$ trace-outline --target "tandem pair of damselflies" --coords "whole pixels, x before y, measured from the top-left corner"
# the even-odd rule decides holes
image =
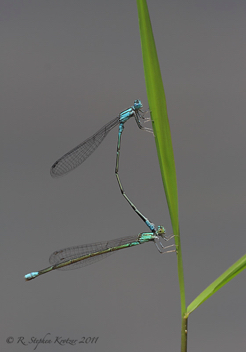
[[[26,280],[31,280],[41,275],[56,269],[64,269],[62,270],[76,269],[93,263],[102,259],[118,250],[131,247],[152,241],[154,241],[160,253],[174,252],[175,250],[164,251],[173,245],[164,247],[161,241],[161,238],[167,241],[174,236],[166,236],[164,227],[160,226],[156,229],[154,224],[147,219],[136,207],[126,195],[119,177],[119,163],[121,142],[121,138],[125,122],[134,116],[138,127],[143,130],[148,131],[152,131],[142,126],[141,120],[145,120],[144,113],[141,109],[143,107],[140,100],[135,100],[133,106],[123,111],[115,118],[104,126],[97,132],[59,159],[52,165],[50,173],[52,177],[60,177],[71,171],[84,162],[100,144],[106,136],[115,126],[119,125],[116,161],[115,174],[121,193],[133,209],[149,228],[152,232],[141,233],[136,236],[129,236],[113,240],[84,245],[76,246],[60,250],[53,253],[49,259],[51,266],[39,271],[28,273],[25,277]]]

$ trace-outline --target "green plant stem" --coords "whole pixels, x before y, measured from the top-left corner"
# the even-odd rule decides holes
[[[182,321],[181,334],[181,352],[186,352],[187,350],[187,343],[188,327],[188,316],[184,316],[186,317],[183,317]]]
[[[181,247],[181,245],[179,233],[178,231],[178,242],[179,243],[175,242],[176,244],[178,253],[177,254],[177,264],[179,283],[180,291],[181,309],[181,314],[182,318],[183,318],[186,312],[185,292],[184,278],[183,265]]]

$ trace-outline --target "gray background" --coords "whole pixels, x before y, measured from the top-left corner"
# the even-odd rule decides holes
[[[150,244],[117,253],[101,262],[79,270],[50,273],[30,282],[23,281],[24,274],[48,266],[48,258],[53,251],[68,246],[105,240],[139,233],[148,230],[121,196],[114,175],[117,129],[113,130],[100,147],[80,168],[63,178],[55,180],[50,177],[49,170],[54,161],[93,133],[139,97],[148,108],[143,71],[136,5],[135,1],[1,1],[1,166],[1,311],[0,347],[2,351],[32,351],[36,345],[22,346],[15,343],[20,335],[27,341],[33,336],[39,339],[46,335],[53,340],[57,336],[74,339],[91,336],[100,336],[97,344],[69,346],[39,345],[36,351],[148,351],[153,350],[180,351],[180,311],[179,292],[175,254],[159,255],[154,245]],[[224,271],[245,253],[245,171],[246,124],[245,113],[245,88],[246,72],[245,59],[246,1],[149,1],[149,7],[166,93],[177,171],[180,217],[187,304]],[[189,351],[244,351],[246,346],[245,329],[245,271],[195,311],[189,318]],[[164,224],[168,233],[172,232],[161,179],[153,136],[139,131],[133,121],[129,121],[124,131],[120,175],[126,191],[142,212],[157,224]],[[11,345],[5,342],[10,335],[15,339]]]

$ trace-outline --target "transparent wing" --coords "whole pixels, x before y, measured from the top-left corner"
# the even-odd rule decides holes
[[[118,248],[111,252],[100,254],[100,252],[108,249],[123,246],[130,243],[138,241],[138,236],[128,236],[122,238],[101,242],[76,246],[63,249],[55,252],[50,256],[49,261],[52,266],[74,259],[81,257],[82,258],[87,255],[95,253],[99,253],[98,255],[85,259],[81,259],[81,261],[59,268],[59,270],[70,270],[75,269],[89,265],[94,263],[103,259],[111,254],[113,254],[115,250],[123,249],[125,247]]]
[[[117,117],[105,125],[98,131],[93,135],[77,146],[60,158],[53,164],[51,168],[50,173],[52,177],[59,177],[71,171],[77,167],[87,159],[95,150],[100,144],[112,128],[119,124],[119,117]]]

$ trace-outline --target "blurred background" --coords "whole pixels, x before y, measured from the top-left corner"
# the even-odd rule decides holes
[[[114,173],[117,137],[117,127],[112,131],[94,154],[78,169],[60,179],[52,179],[49,170],[53,162],[99,129],[138,99],[148,108],[143,70],[136,1],[122,1],[18,1],[1,1],[1,146],[2,155],[1,182],[2,187],[1,216],[1,319],[0,346],[3,351],[33,351],[38,340],[45,337],[53,343],[38,344],[37,351],[62,351],[55,338],[77,340],[74,346],[64,342],[66,351],[119,351],[180,350],[180,299],[175,254],[160,255],[152,243],[116,253],[105,260],[79,270],[55,271],[29,282],[24,281],[24,274],[49,266],[48,258],[53,251],[69,246],[106,240],[140,233],[148,230],[120,194]],[[246,3],[240,0],[194,1],[156,1],[149,1],[149,8],[165,89],[177,171],[181,235],[184,265],[187,305],[214,280],[245,253],[246,201],[245,172],[246,129],[245,108],[246,53],[245,40],[246,24],[245,19]],[[153,136],[138,130],[133,118],[126,124],[122,140],[120,176],[127,195],[147,217],[157,225],[163,224],[169,235],[172,231]],[[188,351],[241,351],[245,349],[245,272],[242,273],[197,309],[189,318]],[[78,344],[84,337],[99,337],[96,343]]]

